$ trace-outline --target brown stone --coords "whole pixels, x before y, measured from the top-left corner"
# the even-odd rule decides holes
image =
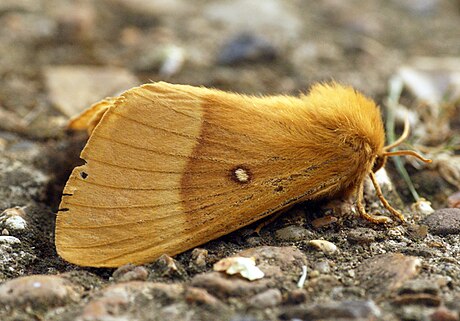
[[[197,275],[191,281],[192,286],[206,289],[210,293],[220,298],[224,298],[233,296],[240,297],[253,295],[269,288],[270,282],[266,279],[262,279],[252,282],[241,278],[237,276],[229,276],[223,273],[217,272],[211,272]]]
[[[460,234],[460,208],[446,208],[437,210],[432,214],[425,219],[424,222],[428,227],[429,233],[437,235]]]
[[[84,308],[80,320],[99,320],[110,319],[116,316],[131,319],[138,315],[141,306],[132,303],[137,301],[141,302],[146,301],[151,302],[148,307],[155,312],[162,305],[167,305],[182,297],[184,291],[182,286],[177,284],[169,284],[150,282],[134,281],[112,285],[102,290],[98,296],[90,301]]]
[[[41,309],[46,309],[56,307],[63,306],[72,301],[77,301],[80,297],[80,289],[69,281],[57,275],[32,275],[13,279],[0,285],[0,305],[10,306],[14,308],[18,308],[31,307]]]
[[[113,96],[134,86],[138,85],[138,81],[136,77],[127,70],[122,68],[112,67],[80,66],[70,65],[68,66],[49,66],[44,69],[44,75],[51,102],[65,115],[69,117],[75,116],[92,104],[108,96]]]
[[[280,304],[282,300],[282,295],[279,289],[269,289],[256,295],[249,299],[249,305],[250,305],[257,308],[267,308],[276,306]]]
[[[120,267],[116,270],[114,272],[112,275],[113,279],[117,282],[140,281],[144,281],[148,279],[149,273],[147,269],[145,267],[141,266],[136,266],[131,264],[127,264]]]
[[[357,277],[363,287],[372,293],[384,294],[386,292],[391,292],[399,288],[405,281],[414,277],[418,274],[421,267],[421,262],[420,258],[412,256],[408,256],[398,253],[387,253],[368,259],[361,263],[357,270]]]
[[[221,303],[217,298],[210,294],[204,289],[195,287],[188,287],[185,293],[185,298],[188,303],[193,303],[202,304],[210,306],[215,306],[221,304]]]
[[[430,315],[430,320],[433,321],[459,321],[459,313],[455,311],[450,310],[445,307],[441,306]]]
[[[381,311],[373,301],[367,300],[369,301],[349,301],[337,302],[319,303],[306,307],[299,306],[297,307],[289,307],[280,315],[280,319],[285,320],[291,320],[295,319],[306,320],[371,320],[377,320],[381,313]]]

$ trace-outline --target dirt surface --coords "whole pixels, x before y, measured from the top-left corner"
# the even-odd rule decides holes
[[[96,101],[142,83],[158,80],[211,87],[251,94],[299,94],[315,82],[333,79],[353,86],[376,100],[387,116],[389,81],[418,56],[459,58],[460,46],[460,2],[447,0],[285,1],[230,0],[226,1],[139,0],[1,0],[0,8],[0,211],[0,276],[0,320],[318,320],[460,320],[460,196],[456,193],[460,187],[459,143],[460,111],[458,102],[443,101],[439,114],[448,116],[431,119],[423,116],[416,91],[404,90],[400,101],[418,117],[410,147],[418,143],[436,158],[436,166],[416,168],[409,163],[405,166],[418,193],[431,202],[435,213],[410,206],[415,201],[400,173],[391,162],[386,166],[391,181],[382,182],[384,194],[393,205],[403,210],[409,222],[404,225],[377,226],[358,218],[352,205],[339,202],[298,204],[256,234],[251,226],[174,257],[164,256],[148,265],[105,269],[83,268],[66,263],[56,253],[54,246],[54,223],[62,189],[72,168],[81,163],[78,156],[85,143],[85,135],[67,132],[65,126],[68,120]],[[222,258],[237,255],[254,258],[266,277],[251,282],[243,278],[212,271],[213,264]],[[366,202],[369,212],[384,212],[373,191],[366,191]],[[435,65],[431,72],[450,72],[451,66]],[[305,283],[298,285],[304,266],[307,270]],[[313,240],[330,241],[319,246]],[[433,77],[441,82],[448,78]]]

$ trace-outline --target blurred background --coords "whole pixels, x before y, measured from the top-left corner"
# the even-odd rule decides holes
[[[0,127],[5,130],[25,132],[30,136],[51,137],[66,120],[99,99],[116,94],[133,86],[150,81],[165,80],[170,82],[209,86],[234,91],[259,94],[296,93],[307,90],[312,82],[334,79],[354,86],[380,101],[388,93],[388,80],[418,56],[443,57],[458,57],[460,50],[460,2],[450,0],[354,0],[350,1],[330,0],[315,1],[295,0],[221,0],[217,1],[155,0],[1,0],[0,5]],[[454,66],[438,66],[444,70]]]

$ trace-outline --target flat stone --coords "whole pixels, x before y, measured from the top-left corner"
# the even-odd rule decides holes
[[[428,227],[429,233],[437,235],[460,234],[460,208],[446,208],[437,210],[432,214],[425,219],[424,222]]]
[[[110,286],[102,290],[97,297],[89,301],[84,308],[82,313],[77,320],[124,320],[143,319],[141,313],[153,315],[158,314],[161,306],[167,305],[182,297],[184,291],[182,286],[178,284],[167,284],[151,282],[131,281]]]
[[[44,310],[55,307],[63,306],[72,301],[77,301],[80,297],[80,290],[73,284],[69,281],[59,276],[53,275],[31,275],[10,280],[0,285],[0,305],[5,305],[14,308],[24,308],[29,306],[35,308]]]
[[[398,253],[386,253],[363,261],[357,269],[357,277],[363,287],[369,292],[375,294],[384,295],[400,288],[404,282],[418,275],[421,267],[422,262],[420,258],[412,256],[408,256]]]
[[[234,276],[229,276],[223,273],[217,272],[207,272],[209,273],[199,274],[192,278],[191,285],[199,288],[203,288],[213,295],[221,299],[229,297],[242,297],[254,295],[269,288],[270,282],[266,279],[261,279],[253,282]]]
[[[132,73],[125,69],[116,67],[101,66],[71,65],[65,66],[49,66],[44,69],[44,76],[50,99],[54,106],[58,109],[65,115],[69,117],[75,116],[98,101],[108,96],[115,96],[126,90],[139,84],[138,80]]]
[[[283,320],[291,320],[295,319],[306,320],[336,320],[340,319],[347,320],[375,320],[381,315],[381,311],[373,301],[368,300],[366,301],[348,301],[324,303],[315,304],[307,307],[291,307],[281,314],[280,317]]]

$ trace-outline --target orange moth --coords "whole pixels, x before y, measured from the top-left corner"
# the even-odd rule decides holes
[[[405,218],[386,201],[376,181],[374,173],[385,164],[386,158],[393,155],[411,155],[428,162],[413,151],[388,151],[402,142],[407,133],[392,145],[384,147],[384,129],[379,109],[374,102],[351,88],[334,83],[315,85],[308,94],[299,97],[281,96],[258,97],[241,95],[205,88],[159,82],[130,89],[118,97],[107,99],[95,105],[71,122],[70,128],[89,130],[90,136],[81,156],[87,163],[74,169],[64,189],[56,224],[55,241],[58,253],[68,261],[82,266],[115,267],[128,263],[140,264],[152,261],[164,253],[174,255],[233,231],[301,201],[356,196],[358,211],[362,217],[376,223],[389,222],[390,218],[366,213],[363,204],[363,181],[370,176],[378,196],[388,210],[402,222]]]

